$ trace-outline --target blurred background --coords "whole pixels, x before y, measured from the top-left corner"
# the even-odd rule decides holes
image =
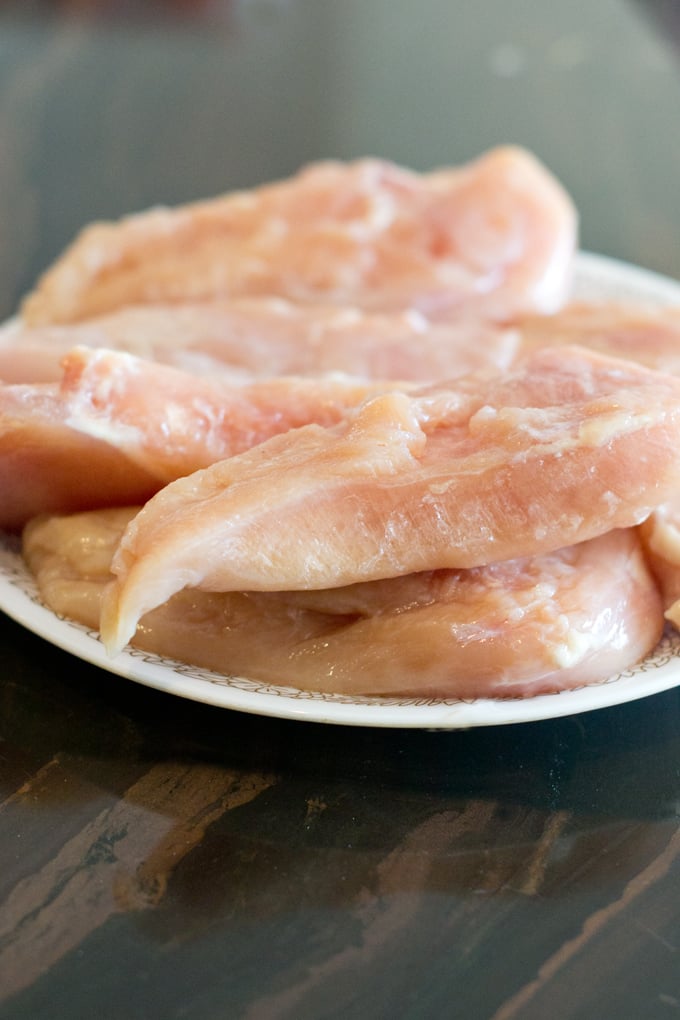
[[[309,159],[376,154],[419,169],[464,161],[493,145],[509,141],[531,147],[565,183],[580,208],[582,246],[680,277],[678,178],[680,174],[680,6],[673,0],[642,3],[631,0],[543,0],[475,1],[419,0],[417,20],[409,0],[175,0],[142,3],[129,0],[0,3],[0,278],[4,283],[0,311],[7,315],[36,276],[87,220],[113,217],[157,203],[175,203],[289,174]]]

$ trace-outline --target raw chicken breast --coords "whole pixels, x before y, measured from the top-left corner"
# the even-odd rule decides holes
[[[54,386],[47,384],[43,386],[0,386],[0,528],[12,530],[22,527],[28,519],[39,513],[64,512],[146,500],[159,489],[161,483],[158,477],[144,468],[131,463],[127,456],[107,442],[75,431],[66,422],[64,403]]]
[[[66,512],[98,506],[119,505],[146,500],[169,481],[247,449],[290,428],[313,422],[328,426],[342,420],[348,408],[385,389],[387,384],[336,376],[311,379],[281,378],[240,385],[193,376],[168,366],[156,365],[128,354],[98,350],[76,349],[64,359],[62,385],[0,386],[0,527],[13,529],[22,526],[28,518],[44,512]]]
[[[346,695],[382,695],[447,698],[524,697],[595,682],[632,666],[654,648],[663,627],[659,595],[646,567],[634,529],[625,529],[550,554],[464,571],[441,570],[318,592],[220,593],[183,591],[142,619],[132,642],[139,647],[227,674],[242,674],[263,682]],[[24,535],[25,556],[35,574],[44,600],[54,611],[97,629],[102,592],[110,576],[110,561],[123,528],[134,511],[109,511],[31,522]]]
[[[196,301],[219,297],[277,296],[304,303],[351,304],[375,311],[417,309],[430,317],[464,313],[503,320],[522,312],[552,312],[562,305],[569,287],[576,240],[576,215],[571,201],[557,181],[529,154],[513,147],[494,150],[465,167],[420,175],[373,158],[350,163],[328,162],[312,165],[288,180],[171,210],[160,208],[126,218],[119,223],[90,225],[44,276],[22,307],[29,324],[67,323],[98,315],[131,304]]]
[[[368,401],[347,423],[332,430],[310,426],[276,437],[252,450],[169,485],[147,504],[127,529],[112,565],[117,579],[105,600],[101,633],[112,651],[129,641],[141,616],[187,586],[211,591],[327,588],[437,568],[468,567],[551,550],[641,521],[680,484],[680,381],[631,364],[571,348],[538,352],[509,377],[467,377],[448,388],[434,388],[416,397],[394,392]]]
[[[649,565],[660,587],[666,617],[680,630],[680,488],[673,493],[672,497],[655,510],[639,527],[640,534]]]
[[[353,307],[298,305],[275,297],[187,304],[128,307],[104,316],[71,325],[30,327],[19,318],[0,328],[0,378],[11,383],[58,381],[61,377],[61,359],[76,346],[119,350],[201,375],[225,376],[236,382],[280,375],[313,375],[340,372],[369,379],[396,379],[420,381],[454,377],[488,367],[507,368],[515,355],[518,339],[516,331],[477,319],[461,318],[448,322],[432,322],[415,310],[375,314]]]
[[[435,323],[416,311],[373,314],[354,307],[298,305],[275,297],[187,304],[128,307],[108,315],[67,326],[28,327],[20,318],[0,328],[0,379],[13,383],[55,381],[61,378],[61,359],[76,346],[119,350],[198,374],[229,375],[235,382],[279,375],[311,375],[337,371],[372,379],[400,379],[422,382],[449,379],[488,367],[506,370],[517,357],[547,346],[579,345],[612,356],[627,358],[655,369],[680,376],[680,309],[673,307],[652,309],[616,303],[574,303],[554,315],[529,316],[506,328],[480,319],[463,318]]]
[[[579,345],[611,356],[629,359],[653,369],[680,376],[680,307],[649,308],[610,302],[594,303],[579,302],[570,305],[554,315],[529,317],[516,324],[520,337],[519,352],[525,354],[531,351],[549,346]]]
[[[631,304],[609,303],[593,304],[581,302],[569,306],[553,316],[528,318],[517,324],[521,336],[519,351],[523,353],[551,345],[558,346],[575,342],[606,354],[622,357],[675,376],[680,376],[680,306],[651,308],[639,307]],[[660,586],[668,619],[680,628],[680,495],[674,494],[672,498],[656,509],[639,528],[650,565]]]
[[[335,375],[310,378],[279,377],[237,386],[219,379],[199,378],[169,366],[157,365],[124,353],[101,350],[75,349],[65,360],[61,393],[68,405],[68,424],[83,434],[103,438],[137,464],[144,466],[165,483],[246,450],[282,432],[311,423],[329,427],[343,420],[347,412],[369,398],[393,386],[389,382],[366,382],[349,376]]]

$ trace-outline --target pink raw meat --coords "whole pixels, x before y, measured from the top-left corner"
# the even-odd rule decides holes
[[[334,430],[310,426],[292,431],[170,485],[150,501],[128,528],[114,560],[115,582],[105,603],[101,631],[110,649],[120,648],[131,638],[140,616],[186,586],[215,591],[327,588],[430,569],[470,567],[553,550],[641,521],[680,484],[680,380],[577,349],[538,351],[509,377],[467,377],[448,388],[434,388],[415,397],[393,392],[373,399]]]
[[[184,590],[142,618],[132,642],[138,647],[227,674],[243,675],[266,683],[352,696],[373,695],[426,698],[524,697],[596,682],[634,665],[656,645],[663,627],[659,593],[646,567],[635,529],[620,529],[578,545],[550,553],[469,570],[439,570],[323,591],[214,593]],[[26,529],[23,549],[46,602],[54,611],[97,629],[103,590],[110,577],[110,561],[132,509],[37,520]]]
[[[285,181],[174,209],[156,208],[112,224],[91,224],[47,272],[23,304],[22,315],[31,325],[74,322],[133,304],[197,301],[220,297],[277,296],[301,303],[354,305],[373,311],[416,309],[428,316],[469,315],[505,320],[521,313],[554,311],[563,303],[570,285],[577,230],[576,210],[562,187],[534,157],[518,148],[499,148],[462,167],[420,175],[374,158],[351,163],[327,162],[312,165]]]

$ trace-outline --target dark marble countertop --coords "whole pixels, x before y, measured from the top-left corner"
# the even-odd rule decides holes
[[[60,651],[2,615],[0,629],[0,1019],[130,1020],[323,1020],[351,1018],[461,1018],[465,1020],[664,1020],[680,1014],[680,703],[678,689],[620,706],[555,720],[450,732],[334,726],[255,716],[190,702],[123,680]],[[474,4],[397,0],[215,0],[211,3],[7,3],[0,5],[0,303],[3,317],[83,224],[160,203],[175,203],[286,175],[310,159],[376,154],[419,169],[461,162],[502,141],[533,149],[567,186],[580,209],[582,246],[680,279],[680,23],[673,2],[481,0]]]

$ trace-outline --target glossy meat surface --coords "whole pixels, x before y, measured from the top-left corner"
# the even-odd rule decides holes
[[[433,697],[524,697],[594,682],[633,665],[653,648],[661,634],[662,614],[658,592],[647,570],[634,529],[626,529],[550,554],[465,571],[440,570],[317,592],[181,592],[142,619],[132,642],[137,646],[227,674],[241,674],[265,682],[297,688],[346,694]],[[110,578],[110,560],[123,529],[134,511],[113,511],[34,521],[26,530],[23,548],[47,604],[58,613],[97,629],[103,589]]]
[[[680,437],[680,381],[627,363],[570,349],[540,352],[507,377],[466,377],[448,389],[434,388],[415,397],[393,392],[367,402],[347,423],[332,430],[311,426],[281,435],[249,451],[169,485],[146,505],[128,528],[113,562],[117,580],[105,602],[101,631],[110,649],[121,648],[134,632],[139,617],[186,586],[214,591],[325,588],[431,569],[469,567],[549,551],[640,522],[680,484],[680,466],[676,454]]]
[[[477,318],[459,317],[447,322],[433,322],[415,310],[373,313],[349,306],[302,305],[274,297],[185,304],[126,307],[104,316],[69,325],[29,326],[19,318],[0,328],[0,378],[9,383],[58,381],[61,377],[61,360],[76,346],[120,351],[200,375],[223,376],[237,383],[280,375],[311,376],[339,372],[367,379],[399,379],[422,382],[461,375],[487,367],[508,368],[515,354],[518,340],[516,331]]]
[[[680,629],[680,486],[668,500],[655,509],[639,528],[640,535],[650,568],[657,580],[662,596],[664,608],[667,619]]]
[[[50,384],[0,386],[0,527],[17,528],[35,514],[144,501],[168,482],[247,449],[281,432],[313,422],[329,427],[343,419],[347,411],[384,389],[387,384],[357,381],[349,377],[277,378],[242,385],[198,376],[121,353],[102,350],[75,349],[64,360],[61,386]]]
[[[133,462],[120,450],[105,440],[78,432],[68,424],[66,407],[55,386],[46,384],[31,386],[0,386],[0,527],[10,530],[21,528],[27,520],[39,513],[67,512],[146,500],[159,489],[161,482],[156,474]]]
[[[82,434],[101,438],[166,482],[242,452],[288,430],[312,423],[328,427],[345,420],[346,414],[366,400],[391,388],[391,383],[363,381],[348,376],[276,377],[245,384],[234,384],[222,379],[199,378],[170,366],[156,365],[128,354],[103,350],[76,349],[66,358],[60,393],[68,408],[68,423]]]
[[[567,346],[576,344],[609,356],[629,359],[652,369],[680,376],[680,306],[650,308],[617,302],[577,302],[569,305],[554,315],[528,317],[518,322],[519,352],[526,353],[550,346]]]
[[[174,209],[158,208],[111,224],[90,225],[45,275],[23,305],[22,314],[30,324],[69,323],[132,304],[193,301],[237,296],[278,296],[302,303],[349,304],[376,311],[413,308],[429,316],[467,313],[502,321],[519,313],[553,311],[563,303],[570,284],[577,226],[573,204],[558,182],[530,154],[515,148],[495,149],[465,167],[420,175],[377,159],[313,164],[288,180]]]

